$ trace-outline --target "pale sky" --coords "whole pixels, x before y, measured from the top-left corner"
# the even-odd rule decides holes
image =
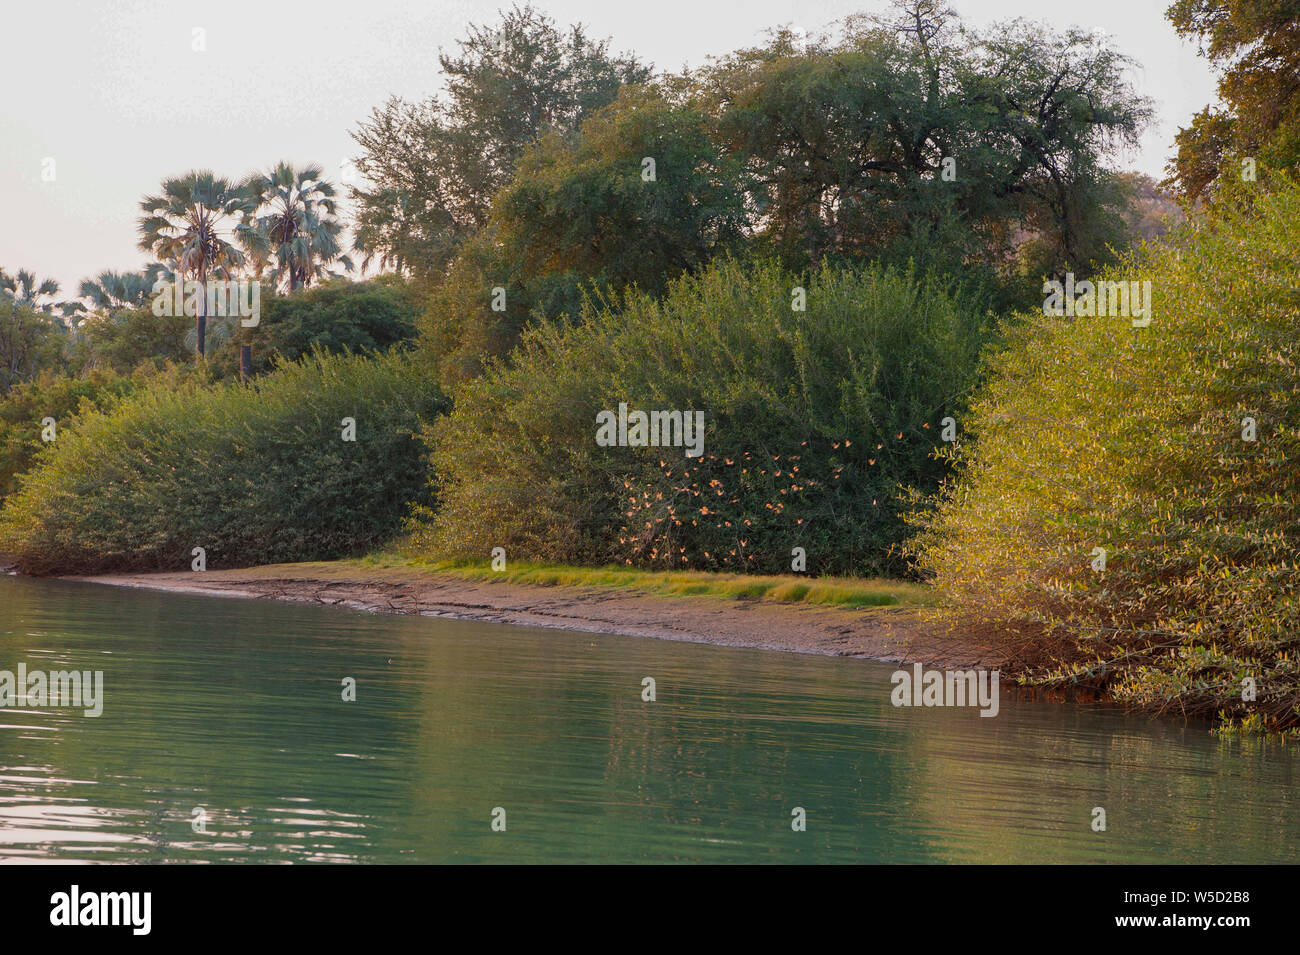
[[[421,100],[441,88],[436,53],[464,35],[468,23],[492,23],[511,0],[322,0],[307,7],[270,0],[230,0],[218,6],[186,0],[20,0],[3,10],[4,40],[0,45],[0,266],[12,273],[22,266],[61,283],[65,297],[73,295],[81,280],[105,269],[135,270],[148,260],[136,247],[137,202],[167,178],[198,167],[236,178],[284,159],[297,164],[318,161],[337,182],[341,166],[356,150],[349,131],[392,94]],[[533,0],[561,26],[582,21],[594,38],[610,37],[614,51],[631,51],[660,70],[674,70],[761,40],[765,29],[787,24],[815,34],[851,13],[882,11],[883,0]],[[1132,77],[1138,91],[1154,100],[1157,117],[1138,151],[1117,162],[1161,178],[1175,131],[1214,97],[1214,77],[1191,43],[1179,40],[1163,15],[1169,0],[949,0],[966,23],[977,26],[1016,17],[1105,31],[1120,50],[1141,64]],[[205,30],[206,51],[192,50],[195,28]],[[53,158],[54,181],[41,177]]]

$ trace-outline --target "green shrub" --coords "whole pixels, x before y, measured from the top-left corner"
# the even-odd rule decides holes
[[[500,362],[457,392],[455,411],[432,428],[433,463],[441,488],[439,513],[419,512],[412,544],[417,555],[484,558],[499,545],[516,559],[658,567],[789,572],[793,547],[804,547],[813,574],[871,574],[903,571],[898,485],[934,486],[946,467],[932,456],[943,416],[956,412],[975,372],[981,320],[939,285],[893,271],[824,269],[804,280],[770,264],[748,265],[728,259],[671,285],[661,300],[633,292],[618,308],[590,309],[577,326],[544,325],[528,332],[508,365]],[[704,411],[706,432],[702,457],[686,457],[681,447],[598,447],[595,415],[622,402],[632,409]],[[792,288],[806,286],[807,311],[792,310]]]
[[[150,308],[120,310],[109,314],[94,314],[80,324],[73,350],[87,366],[110,369],[126,375],[139,368],[159,370],[168,363],[193,364],[195,347],[186,337],[193,332],[194,319],[183,314],[174,316],[155,316]]]
[[[211,334],[216,341],[208,359],[217,375],[235,377],[239,372],[239,345],[250,345],[253,374],[265,374],[281,360],[294,361],[316,350],[334,354],[381,352],[415,337],[415,319],[419,310],[414,294],[399,277],[386,275],[362,283],[338,279],[286,295],[268,295],[262,299],[259,325],[244,329],[234,317],[219,325],[214,322]]]
[[[425,449],[417,438],[421,419],[443,410],[443,396],[413,360],[397,355],[373,359],[317,354],[298,363],[287,363],[249,387],[237,383],[207,384],[197,380],[146,387],[106,412],[83,415],[38,461],[0,512],[0,549],[15,557],[20,569],[36,573],[188,568],[194,546],[205,547],[208,568],[294,560],[325,559],[358,553],[385,541],[398,529],[409,500],[426,501]],[[356,419],[356,443],[341,440],[343,418]]]
[[[68,365],[66,328],[55,317],[34,310],[27,305],[18,303],[0,291],[0,396],[46,369],[63,368]]]
[[[957,452],[958,479],[945,489],[916,546],[922,568],[942,587],[951,617],[967,629],[991,626],[1017,633],[1042,664],[1038,679],[1103,687],[1117,700],[1148,708],[1241,717],[1258,712],[1274,727],[1300,722],[1300,608],[1297,591],[1300,556],[1300,378],[1300,190],[1292,185],[1244,210],[1184,230],[1172,242],[1146,249],[1112,277],[1152,281],[1155,311],[1149,327],[1134,327],[1127,318],[1029,318],[991,365],[991,381],[974,402],[966,430],[977,437]],[[1243,680],[1255,680],[1259,700],[1243,702]],[[1105,570],[1094,570],[1095,548],[1106,550]],[[1256,422],[1257,440],[1246,440],[1249,417]]]
[[[46,371],[29,381],[18,385],[0,399],[0,499],[8,496],[16,487],[16,477],[30,467],[38,452],[50,445],[42,439],[44,418],[55,419],[55,438],[68,427],[73,417],[80,412],[106,408],[117,398],[134,390],[138,381],[103,370],[92,370],[81,377],[71,377]]]
[[[522,331],[543,316],[553,321],[580,317],[585,296],[601,296],[633,287],[657,296],[672,277],[694,271],[719,254],[741,244],[744,200],[736,183],[740,177],[740,160],[724,160],[710,139],[708,116],[672,100],[654,87],[625,87],[614,102],[586,119],[579,136],[543,136],[522,154],[513,181],[494,198],[489,226],[459,249],[419,320],[422,343],[438,363],[442,384],[450,389],[480,372],[489,359],[506,355],[518,344]],[[642,181],[643,158],[655,158],[656,180]],[[503,300],[493,301],[499,287]]]

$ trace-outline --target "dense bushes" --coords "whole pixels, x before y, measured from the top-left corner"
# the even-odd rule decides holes
[[[66,364],[64,349],[66,338],[61,325],[55,318],[13,301],[0,294],[0,394],[4,394],[16,385],[33,377],[43,370],[61,368]]]
[[[918,546],[921,563],[935,578],[963,627],[1011,624],[1024,635],[1026,648],[1049,649],[1062,666],[1040,676],[1107,687],[1116,699],[1151,708],[1214,712],[1279,726],[1300,723],[1300,512],[1296,508],[1300,479],[1300,190],[1289,187],[1257,201],[1253,212],[1238,212],[1145,252],[1129,264],[1123,277],[1152,281],[1156,307],[1149,327],[1133,327],[1128,318],[1035,318],[991,364],[992,381],[975,402],[966,428],[978,437],[957,454],[960,479],[947,489]],[[1245,680],[1254,680],[1259,700],[1243,701]]]
[[[34,572],[189,568],[192,547],[205,547],[208,567],[339,557],[363,551],[388,540],[398,528],[409,500],[426,501],[425,450],[416,436],[421,418],[441,412],[444,398],[409,356],[366,358],[320,355],[285,365],[251,385],[164,382],[144,388],[107,412],[84,415],[44,453],[0,512],[0,549],[14,556],[22,570]],[[355,443],[342,440],[343,418],[356,419]]]
[[[420,320],[422,338],[448,388],[480,371],[487,360],[507,354],[538,314],[552,320],[575,319],[581,312],[584,293],[607,294],[633,286],[654,296],[661,293],[668,280],[742,244],[744,211],[739,160],[723,160],[709,138],[706,116],[688,107],[673,105],[658,88],[625,87],[615,102],[586,120],[580,137],[545,136],[522,154],[513,181],[494,198],[488,227],[462,245],[444,280],[436,287]],[[653,177],[643,162],[648,157],[655,161]]]
[[[215,346],[208,360],[217,374],[232,377],[239,373],[239,345],[251,345],[253,374],[264,374],[281,359],[293,361],[313,351],[367,353],[386,350],[415,336],[416,298],[406,282],[396,276],[383,276],[364,282],[336,280],[285,295],[262,298],[259,325],[245,329],[233,318],[223,327],[215,322],[211,330]]]
[[[527,333],[509,365],[501,364],[460,388],[454,412],[431,428],[432,459],[442,492],[439,512],[422,511],[412,545],[423,555],[484,558],[498,545],[517,558],[673,567],[790,571],[792,547],[804,547],[811,574],[902,571],[898,484],[934,486],[945,467],[931,457],[943,417],[955,413],[974,373],[981,318],[940,287],[898,272],[824,270],[802,280],[773,265],[749,265],[727,260],[673,283],[659,301],[634,292],[618,308],[588,309],[583,323],[572,328],[544,325]],[[681,447],[599,447],[595,415],[622,402],[631,409],[705,412],[704,455],[688,458]],[[806,285],[806,312],[792,309],[792,289]]]
[[[183,365],[192,363],[194,320],[186,315],[155,316],[150,308],[137,308],[92,315],[79,325],[77,337],[70,350],[76,367],[110,369],[122,374],[128,374],[140,368],[160,369],[169,363]]]
[[[83,377],[75,378],[46,371],[30,381],[18,385],[0,400],[0,499],[9,495],[15,487],[16,476],[30,467],[37,453],[50,443],[43,440],[43,421],[49,417],[55,420],[55,440],[84,405],[87,410],[106,408],[113,400],[134,390],[139,380],[102,370],[92,370]]]

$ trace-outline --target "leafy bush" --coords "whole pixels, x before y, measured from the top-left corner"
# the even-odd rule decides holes
[[[139,308],[92,315],[80,324],[73,351],[85,366],[110,369],[126,375],[140,367],[158,369],[170,362],[180,364],[192,363],[194,355],[193,341],[186,338],[193,333],[194,319],[183,314],[174,316],[155,316],[150,308]]]
[[[63,353],[66,343],[65,331],[57,319],[0,294],[0,394],[6,393],[16,385],[33,377],[43,369],[59,367],[65,363]]]
[[[528,332],[508,365],[500,362],[458,391],[455,411],[431,428],[432,458],[442,493],[439,512],[419,511],[411,546],[420,555],[484,558],[499,545],[516,559],[775,572],[791,570],[792,547],[805,547],[810,573],[859,574],[903,571],[898,484],[934,487],[946,467],[932,458],[942,417],[955,412],[974,375],[981,319],[938,285],[895,271],[823,269],[803,280],[771,264],[748,265],[727,259],[671,284],[661,300],[631,292],[619,307],[589,308],[578,326],[544,325]],[[686,457],[682,447],[599,447],[595,415],[622,402],[632,409],[704,411],[706,432],[702,457]],[[806,286],[807,311],[792,309],[792,288]]]
[[[50,444],[42,439],[44,418],[55,419],[56,436],[67,428],[73,416],[84,410],[104,409],[115,399],[131,392],[138,383],[133,379],[102,370],[92,370],[83,377],[62,376],[50,371],[43,372],[32,380],[18,385],[0,400],[0,498],[8,496],[14,489],[16,476],[30,467],[38,452]]]
[[[422,418],[440,413],[445,399],[412,359],[397,355],[373,359],[319,354],[285,365],[250,386],[192,381],[146,387],[106,412],[83,415],[41,458],[0,512],[0,549],[14,556],[21,569],[35,573],[188,568],[192,547],[204,546],[209,568],[337,557],[361,552],[382,542],[398,530],[409,500],[426,501],[425,449],[416,436]],[[342,441],[343,418],[356,419],[356,443]]]
[[[656,296],[673,278],[740,244],[744,219],[739,160],[724,161],[708,137],[708,118],[692,108],[672,104],[661,89],[625,86],[614,103],[593,114],[581,127],[581,136],[546,135],[523,152],[514,178],[494,199],[488,227],[462,246],[430,298],[420,321],[423,342],[439,363],[442,382],[449,387],[479,372],[487,359],[507,354],[539,314],[554,320],[580,316],[585,291],[606,294],[633,286]],[[643,180],[643,161],[648,156],[656,161],[654,179]],[[503,289],[503,301],[493,304],[493,289]]]
[[[1274,727],[1300,723],[1300,518],[1295,502],[1300,488],[1300,278],[1294,250],[1300,245],[1300,190],[1291,185],[1243,210],[1186,230],[1168,244],[1146,249],[1113,277],[1152,281],[1155,311],[1149,327],[1134,327],[1128,318],[1029,318],[991,365],[991,381],[974,403],[966,429],[977,437],[956,454],[959,478],[945,489],[916,546],[921,565],[945,592],[950,615],[964,627],[1008,627],[1039,653],[1041,681],[1090,684],[1129,704],[1188,712],[1222,711],[1229,720],[1257,713]],[[1259,700],[1243,701],[1243,680],[1254,679]]]
[[[218,340],[209,360],[217,374],[235,377],[239,370],[239,345],[252,345],[253,373],[262,375],[274,367],[278,359],[293,361],[316,350],[332,353],[370,353],[384,351],[415,336],[414,321],[419,310],[414,297],[400,277],[384,276],[367,282],[333,281],[288,295],[262,297],[259,325],[244,329],[234,317],[223,323],[213,323],[212,337]]]

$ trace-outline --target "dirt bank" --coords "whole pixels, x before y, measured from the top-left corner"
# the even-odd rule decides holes
[[[927,627],[914,611],[891,608],[843,608],[702,596],[662,596],[603,587],[532,586],[500,581],[480,581],[404,568],[368,568],[322,563],[276,565],[240,570],[110,575],[67,578],[111,585],[248,598],[280,599],[348,607],[373,612],[414,614],[745,647],[957,667],[1006,667],[1011,661],[1007,648],[975,647]]]

